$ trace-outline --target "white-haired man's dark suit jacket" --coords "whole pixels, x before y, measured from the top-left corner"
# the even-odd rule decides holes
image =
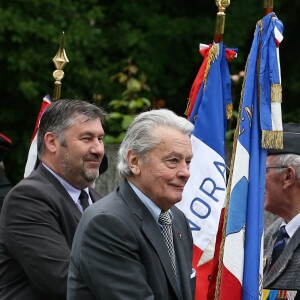
[[[40,163],[39,167],[12,189],[5,199],[1,213],[0,222],[0,300],[66,300],[67,277],[71,247],[76,228],[82,215],[74,202],[60,182]],[[90,188],[91,199],[96,200],[101,197]]]
[[[270,271],[270,262],[274,244],[278,233],[279,227],[283,221],[280,217],[269,227],[266,233],[264,243],[264,255],[265,259],[264,280],[264,289],[289,290],[300,290],[300,226],[296,231],[285,247],[283,251],[280,256],[274,264]]]
[[[107,300],[126,300],[141,299],[169,300],[173,299],[188,300],[193,300],[193,286],[196,278],[191,279],[192,269],[192,237],[188,223],[183,213],[174,206],[171,210],[173,215],[173,225],[174,243],[176,254],[178,271],[180,283],[177,283],[160,229],[150,212],[137,196],[125,180],[116,190],[87,209],[83,215],[75,235],[72,249],[68,283],[68,300],[90,299]]]

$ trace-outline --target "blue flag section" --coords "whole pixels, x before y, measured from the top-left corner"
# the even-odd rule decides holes
[[[208,75],[204,79],[199,91],[190,117],[190,121],[195,124],[194,136],[195,136],[217,152],[220,156],[224,157],[225,133],[226,132],[227,112],[226,107],[232,103],[231,92],[231,84],[230,75],[228,67],[228,63],[226,57],[226,49],[221,41],[221,43],[212,45],[211,51],[209,55],[213,58],[207,63],[211,65],[206,67],[209,71]],[[237,55],[235,51],[233,55]],[[233,50],[228,49],[228,52]]]
[[[280,70],[278,58],[278,46],[277,42],[278,32],[282,31],[282,25],[273,12],[258,22],[247,63],[239,112],[239,116],[233,152],[234,158],[229,180],[229,199],[222,267],[221,278],[219,289],[219,299],[252,300],[257,300],[262,298],[263,270],[263,260],[262,256],[264,220],[264,197],[266,166],[267,148],[274,148],[281,142],[276,140],[280,135],[274,125],[274,119],[272,115],[272,102],[277,103],[280,95],[273,93],[279,89]],[[281,125],[281,113],[276,111],[277,124]],[[268,147],[262,147],[267,139]],[[271,131],[276,130],[276,135]]]

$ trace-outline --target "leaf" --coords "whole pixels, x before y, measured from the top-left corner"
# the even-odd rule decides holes
[[[124,100],[111,100],[113,101],[109,102],[109,107],[113,108],[114,110],[118,110],[123,107],[127,107],[128,106],[128,102]]]
[[[152,103],[151,102],[148,98],[141,98],[144,104],[144,106],[149,107],[147,108],[151,107]]]
[[[135,110],[138,106],[137,100],[134,99],[134,100],[129,101],[129,105],[128,106],[130,110]]]
[[[132,122],[134,118],[134,116],[126,115],[124,117],[121,125],[123,130],[127,130],[129,126]]]
[[[107,120],[117,119],[121,119],[123,116],[124,115],[119,112],[112,112],[107,116]]]
[[[141,90],[142,85],[141,84],[137,79],[131,78],[130,78],[127,83],[127,89],[130,91],[136,92],[140,92]]]

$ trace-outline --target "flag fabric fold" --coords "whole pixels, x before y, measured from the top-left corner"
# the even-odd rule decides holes
[[[33,134],[31,139],[31,143],[25,168],[24,177],[26,177],[34,170],[37,160],[37,134],[41,117],[43,113],[46,109],[51,103],[51,98],[48,94],[43,98],[42,102],[38,116],[36,122]]]
[[[190,92],[190,97],[187,112],[188,119],[195,125],[191,138],[193,153],[193,157],[190,167],[190,177],[183,191],[183,199],[176,205],[183,211],[187,217],[192,231],[194,243],[194,250],[193,267],[197,271],[196,282],[196,299],[200,300],[205,299],[210,276],[214,249],[215,235],[217,231],[220,212],[225,199],[226,181],[225,148],[225,138],[227,119],[227,111],[228,105],[231,105],[231,83],[227,60],[230,60],[236,56],[236,51],[226,48],[222,42],[207,46],[200,44],[200,53],[205,57]]]
[[[212,281],[208,299],[219,299],[223,300],[232,299],[254,300],[262,299],[263,269],[263,245],[264,209],[263,210],[267,150],[264,148],[276,148],[280,142],[280,137],[272,135],[272,131],[282,131],[281,116],[281,110],[276,117],[277,127],[275,129],[272,117],[272,92],[274,84],[279,84],[280,72],[278,56],[278,44],[276,40],[277,29],[282,34],[283,26],[274,13],[270,13],[257,23],[253,42],[247,62],[240,104],[238,121],[233,149],[232,163],[227,190],[227,204],[224,219],[225,226],[221,235],[220,262],[214,290]],[[266,131],[271,133],[268,137],[268,143],[265,143]]]

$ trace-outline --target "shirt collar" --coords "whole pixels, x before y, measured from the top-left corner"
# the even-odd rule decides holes
[[[290,238],[293,236],[296,231],[300,226],[300,213],[299,213],[290,221],[286,224],[284,221],[281,225],[281,226],[285,225],[286,232],[287,232]]]
[[[157,224],[159,224],[158,220],[161,212],[161,209],[149,198],[144,194],[132,183],[128,180],[128,182],[131,187],[134,191],[138,197],[147,208],[150,212],[154,218]],[[171,216],[172,219],[173,217],[171,212],[169,209],[169,212]]]

